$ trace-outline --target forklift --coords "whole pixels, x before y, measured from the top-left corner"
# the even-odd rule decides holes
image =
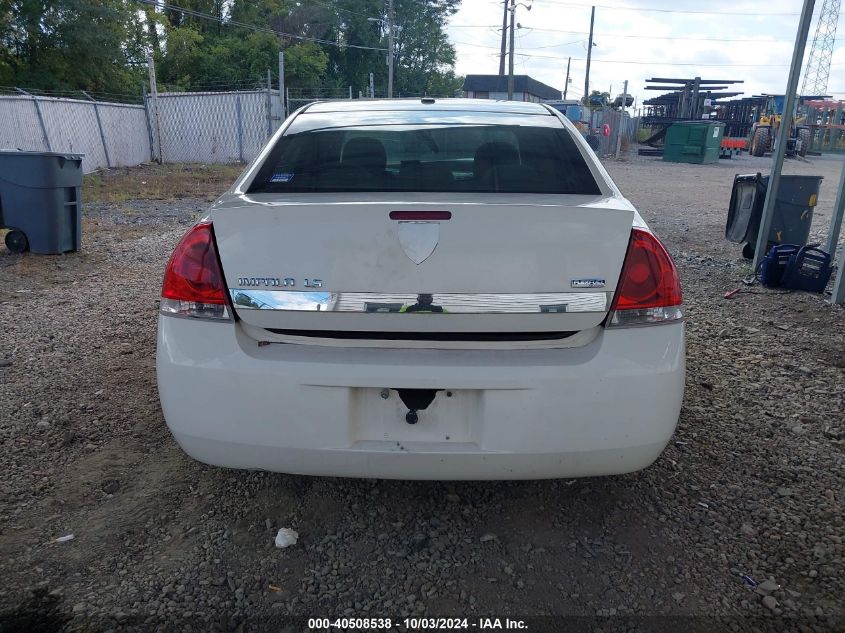
[[[785,99],[785,95],[760,95],[760,105],[754,108],[754,122],[751,129],[750,152],[753,156],[760,157],[771,151],[781,137],[780,130]],[[804,157],[810,148],[812,132],[810,126],[806,124],[806,116],[793,118],[793,124],[786,139],[786,156],[793,157],[797,156]],[[799,97],[799,106],[804,101],[813,97]]]

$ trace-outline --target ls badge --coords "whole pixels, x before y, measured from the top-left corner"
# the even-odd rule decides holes
[[[398,236],[401,247],[410,260],[418,265],[427,259],[434,251],[439,241],[439,223],[422,221],[399,221],[398,226]]]

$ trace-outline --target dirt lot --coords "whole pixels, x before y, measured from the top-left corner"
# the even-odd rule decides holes
[[[84,252],[62,256],[11,255],[0,245],[0,630],[280,630],[286,616],[531,615],[607,616],[604,631],[624,629],[622,616],[703,616],[671,621],[673,630],[703,626],[716,630],[845,630],[845,462],[845,311],[814,294],[768,292],[757,286],[724,300],[750,272],[737,247],[722,238],[733,173],[766,171],[769,160],[744,158],[711,166],[689,166],[633,157],[607,167],[673,253],[682,275],[688,318],[688,373],[686,399],[676,436],[657,463],[643,472],[611,478],[537,482],[457,483],[341,480],[229,471],[198,464],[182,454],[165,428],[156,393],[154,363],[157,300],[164,263],[179,236],[232,177],[232,170],[148,167],[108,174],[89,182],[85,222]],[[789,172],[825,175],[813,234],[825,235],[841,161],[826,158],[787,163]],[[272,547],[278,527],[293,527],[301,542],[285,551]],[[73,533],[74,540],[57,544],[51,539]]]

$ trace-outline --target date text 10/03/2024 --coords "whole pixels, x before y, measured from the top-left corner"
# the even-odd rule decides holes
[[[475,629],[480,630],[524,630],[528,628],[527,624],[524,620],[505,618],[478,618],[474,619],[462,618],[406,618],[399,620],[394,620],[390,618],[356,618],[308,618],[308,630],[379,630],[442,630],[446,629],[467,630]]]

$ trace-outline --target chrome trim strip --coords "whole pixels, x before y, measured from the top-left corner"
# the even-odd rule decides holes
[[[463,350],[516,350],[576,348],[586,345],[595,339],[603,329],[601,326],[588,327],[567,338],[535,341],[432,341],[357,339],[340,339],[290,336],[277,334],[261,327],[251,325],[242,321],[242,327],[248,336],[258,341],[295,345],[340,348],[418,349]]]
[[[608,311],[612,302],[613,292],[575,292],[508,294],[498,294],[442,293],[430,295],[352,292],[262,290],[231,288],[229,292],[236,310],[266,310],[312,312],[397,313],[404,308],[404,312],[432,314],[447,313],[462,314],[531,313],[604,313]],[[425,309],[432,304],[437,310]],[[431,296],[431,304],[427,303],[427,296]]]

